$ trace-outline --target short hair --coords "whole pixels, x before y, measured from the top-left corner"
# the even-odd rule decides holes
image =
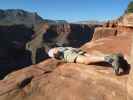
[[[57,53],[54,53],[54,57],[57,59],[62,60],[64,57],[63,52],[58,51]]]

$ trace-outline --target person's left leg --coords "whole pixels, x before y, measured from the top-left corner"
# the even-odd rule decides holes
[[[112,65],[114,73],[117,75],[119,75],[125,72],[123,71],[126,71],[126,67],[128,67],[128,63],[127,62],[124,58],[124,56],[120,53],[115,53],[117,54],[112,54],[105,56],[105,61]]]

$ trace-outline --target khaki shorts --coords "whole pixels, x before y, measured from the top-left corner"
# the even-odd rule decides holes
[[[81,56],[80,51],[79,53],[74,51],[75,50],[65,50],[64,53],[64,59],[62,59],[66,62],[71,62],[69,63],[75,62],[76,58],[80,56]]]

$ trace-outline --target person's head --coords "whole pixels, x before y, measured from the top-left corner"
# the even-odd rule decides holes
[[[59,51],[59,48],[52,48],[49,52],[49,56],[57,59],[62,59],[62,52]]]
[[[59,50],[58,48],[51,48],[48,53],[50,57],[55,57],[56,54],[58,54]]]

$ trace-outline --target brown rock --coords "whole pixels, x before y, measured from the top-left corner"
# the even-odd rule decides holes
[[[0,81],[0,100],[127,100],[127,83],[128,75],[119,76],[115,76],[112,71],[112,68],[109,67],[109,65],[101,64],[103,65],[88,65],[69,63],[65,64],[65,63],[50,59],[35,65],[31,66],[13,73],[9,74],[4,80]],[[127,34],[126,36],[110,37],[106,39],[97,40],[90,43],[85,44],[82,48],[88,52],[92,52],[93,53],[98,50],[103,52],[106,53],[116,52],[121,51],[125,56],[126,58],[129,54],[130,50],[130,46],[131,34]]]
[[[91,40],[94,32],[95,27],[98,27],[95,25],[86,25],[82,24],[84,25],[78,24],[70,24],[67,23],[63,24],[58,24],[50,25],[49,29],[47,31],[44,35],[44,42],[50,45],[64,46],[62,45],[68,46],[79,47],[85,43]]]
[[[132,38],[131,45],[131,56],[130,54],[131,67],[130,73],[128,79],[127,85],[127,89],[128,97],[127,95],[128,99],[129,100],[133,100],[133,84],[132,86],[133,80],[133,67],[132,69],[133,63],[133,33],[131,37]]]
[[[133,27],[133,13],[129,13],[123,16],[122,17],[118,24],[119,26],[132,27]]]
[[[118,32],[117,30],[118,34],[125,34],[125,35],[129,33],[132,33],[133,32],[133,28],[131,27],[118,26],[117,28]]]
[[[112,36],[116,36],[117,34],[117,29],[115,28],[111,28],[101,27],[97,27],[99,28],[95,28],[95,30],[92,40],[95,40],[107,37]]]
[[[117,23],[117,21],[109,21],[105,23],[104,22],[103,27],[107,27],[114,28],[118,26]]]

